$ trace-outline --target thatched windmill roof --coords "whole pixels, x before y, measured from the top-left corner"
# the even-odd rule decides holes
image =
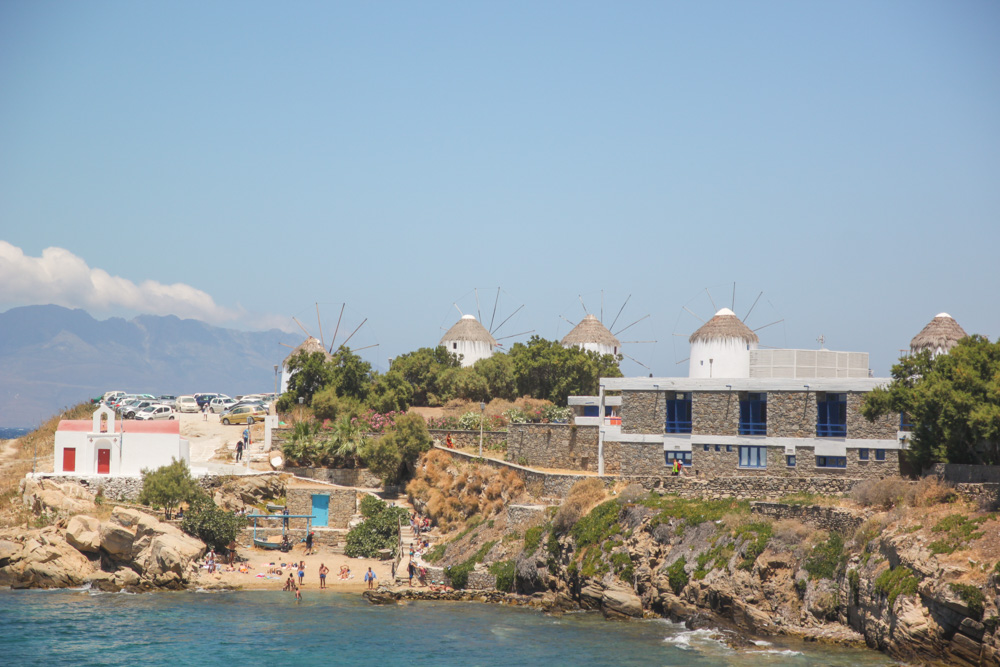
[[[911,341],[910,345],[911,353],[915,354],[925,350],[935,352],[939,349],[946,352],[955,346],[959,340],[967,336],[963,328],[947,313],[940,313],[933,318]]]
[[[747,343],[759,343],[759,337],[737,317],[733,311],[727,308],[722,308],[707,322],[690,336],[689,341],[691,343],[733,338],[740,339]]]
[[[606,345],[617,348],[621,346],[620,342],[593,314],[587,314],[584,319],[569,332],[560,342],[563,346],[588,344],[586,343]]]
[[[328,360],[332,358],[330,354],[326,351],[320,341],[314,337],[308,336],[302,343],[291,351],[284,361],[286,367],[289,360],[294,356],[302,352],[310,353],[317,352],[323,352],[325,356]]]
[[[485,327],[477,321],[475,317],[471,314],[467,314],[462,316],[460,320],[448,330],[442,338],[440,344],[452,341],[461,341],[484,342],[492,346],[496,346],[496,341]]]

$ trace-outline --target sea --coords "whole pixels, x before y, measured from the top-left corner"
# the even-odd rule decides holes
[[[239,667],[262,665],[460,666],[659,666],[789,666],[812,665],[863,667],[898,664],[876,652],[860,649],[845,649],[783,639],[758,640],[751,648],[732,650],[710,630],[688,631],[683,625],[661,620],[610,621],[593,612],[553,616],[531,609],[474,603],[426,602],[381,606],[370,605],[359,594],[327,593],[306,589],[300,602],[286,592],[255,591],[150,593],[144,594],[106,593],[84,590],[0,591],[0,665],[193,665]]]
[[[12,439],[21,437],[30,433],[33,429],[29,428],[15,427],[0,427],[0,440]]]

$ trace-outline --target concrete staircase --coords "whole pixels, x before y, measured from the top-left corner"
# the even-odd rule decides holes
[[[400,535],[402,543],[403,554],[396,574],[395,581],[396,585],[406,585],[409,581],[407,566],[409,559],[409,550],[412,543],[415,547],[418,539],[415,531],[407,522],[402,525],[400,531]],[[427,538],[433,545],[433,535],[426,531],[421,534],[421,539]]]

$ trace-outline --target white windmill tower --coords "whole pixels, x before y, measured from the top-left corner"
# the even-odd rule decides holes
[[[559,341],[564,348],[574,347],[604,355],[621,356],[649,370],[646,364],[625,353],[623,348],[625,344],[656,344],[656,340],[639,340],[621,341],[618,336],[638,324],[648,319],[650,315],[646,315],[613,333],[612,331],[632,296],[630,295],[625,299],[610,327],[603,324],[604,304],[604,293],[602,289],[601,296],[601,318],[597,317],[588,310],[582,295],[577,296],[585,314],[584,318],[578,323]],[[560,315],[562,319],[572,325],[572,321]]]
[[[480,360],[491,357],[497,347],[501,347],[500,340],[533,333],[529,331],[494,339],[494,334],[523,308],[523,304],[516,309],[506,318],[494,327],[501,290],[498,286],[489,329],[481,323],[481,315],[479,308],[478,288],[474,289],[477,312],[480,318],[462,311],[457,302],[453,304],[460,314],[460,318],[442,337],[439,343],[451,353],[459,357],[462,367],[470,367]]]
[[[292,316],[293,320],[306,335],[306,339],[289,353],[282,362],[281,369],[279,393],[285,393],[288,388],[288,384],[291,374],[289,370],[289,362],[296,355],[303,352],[309,353],[322,352],[328,361],[333,358],[333,351],[344,347],[366,323],[368,318],[364,318],[342,342],[338,345],[336,341],[341,325],[344,321],[344,312],[346,308],[346,301],[341,306],[340,312],[332,341],[328,350],[325,344],[318,302],[315,306],[320,338],[315,338],[296,317]],[[352,352],[378,347],[379,343],[373,343],[352,350]],[[287,347],[293,347],[284,343],[280,343]]]

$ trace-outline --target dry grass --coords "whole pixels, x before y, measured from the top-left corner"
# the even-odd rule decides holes
[[[407,493],[411,502],[418,500],[426,503],[428,513],[434,522],[446,532],[463,525],[469,517],[479,515],[487,519],[501,512],[504,506],[521,497],[524,492],[524,483],[516,473],[508,469],[498,471],[490,466],[459,463],[441,451],[433,450],[422,456],[417,465],[417,472],[414,478],[407,486]]]
[[[806,543],[811,541],[815,542],[813,536],[817,529],[807,525],[800,521],[793,519],[784,519],[774,522],[772,528],[772,536],[773,544],[792,550],[798,550]]]
[[[869,479],[855,485],[850,494],[851,499],[864,507],[878,507],[884,510],[888,510],[904,501],[910,491],[911,484],[901,478],[888,478],[886,479]]]
[[[513,407],[523,411],[531,411],[540,409],[553,404],[549,401],[525,396],[512,401],[501,399],[494,399],[487,404],[485,411],[486,417],[499,416]],[[468,412],[479,413],[479,403],[461,399],[452,399],[440,408],[440,416],[457,418]]]
[[[906,504],[912,507],[928,507],[945,503],[949,503],[956,499],[957,495],[953,485],[936,477],[928,476],[920,479],[916,484],[911,486],[906,497]]]
[[[602,480],[595,478],[578,481],[574,485],[558,510],[553,520],[553,524],[558,532],[565,532],[574,525],[593,508],[604,500],[606,496],[606,490]]]

